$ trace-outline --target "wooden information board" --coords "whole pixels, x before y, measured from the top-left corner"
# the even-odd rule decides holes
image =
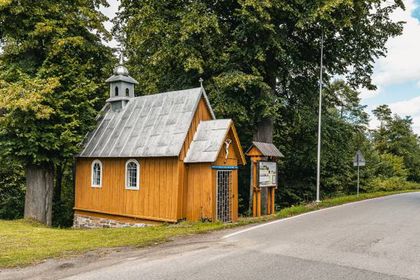
[[[263,161],[259,161],[258,164],[258,185],[260,188],[263,187],[277,187],[277,166],[276,162]]]

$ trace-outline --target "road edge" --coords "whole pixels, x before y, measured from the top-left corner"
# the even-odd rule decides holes
[[[222,239],[226,239],[246,232],[266,226],[273,224],[284,222],[294,219],[300,218],[309,215],[329,210],[333,210],[337,208],[350,206],[363,203],[370,202],[374,200],[381,200],[396,196],[397,196],[420,192],[420,191],[412,190],[414,191],[409,191],[400,193],[392,194],[376,197],[364,199],[356,201],[349,202],[338,205],[331,206],[327,206],[327,207],[314,210],[310,210],[310,211],[295,215],[289,217],[279,218],[272,221],[262,223],[228,234],[220,238]]]

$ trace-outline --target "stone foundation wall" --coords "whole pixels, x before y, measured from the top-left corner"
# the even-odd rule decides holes
[[[86,215],[74,214],[74,218],[73,227],[76,228],[112,228],[135,227],[142,227],[149,226],[145,223],[125,222],[115,220],[102,218],[98,217],[88,216]]]

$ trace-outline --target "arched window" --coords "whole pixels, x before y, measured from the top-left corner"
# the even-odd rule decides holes
[[[129,88],[126,88],[126,95],[128,98],[129,94]]]
[[[131,159],[126,162],[126,189],[133,189],[138,190],[139,188],[140,168],[138,161]]]
[[[92,162],[91,171],[91,186],[94,187],[100,188],[102,185],[101,186],[102,180],[102,165],[101,161],[97,160],[95,160]]]
[[[119,94],[119,89],[116,85],[115,90],[115,96],[118,96]]]

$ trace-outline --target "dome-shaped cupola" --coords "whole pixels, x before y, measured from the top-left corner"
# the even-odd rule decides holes
[[[124,66],[122,53],[120,56],[120,61],[118,65],[114,68],[113,75],[105,81],[110,84],[110,97],[106,102],[110,103],[113,111],[119,111],[123,109],[125,105],[129,102],[130,98],[134,98],[135,96],[134,89],[134,85],[139,84],[136,80],[129,75],[128,69]]]
[[[128,78],[129,74],[128,70],[124,65],[120,64],[115,67],[113,72],[115,76],[121,76],[119,75],[126,76],[127,76]]]

